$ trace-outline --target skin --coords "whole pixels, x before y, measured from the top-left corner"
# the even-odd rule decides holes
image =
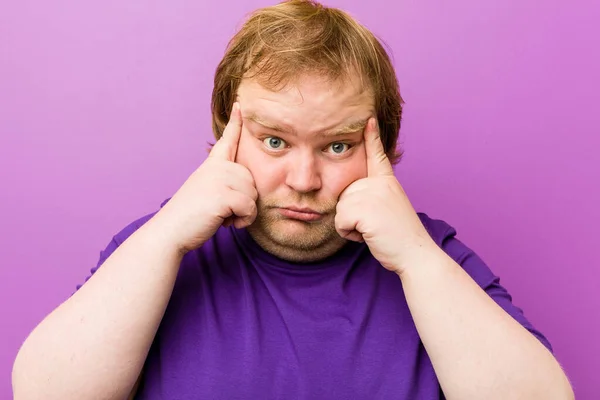
[[[355,83],[337,86],[328,85],[315,77],[301,80],[293,89],[272,93],[252,81],[240,86],[239,99],[244,114],[236,160],[252,173],[258,193],[256,222],[248,227],[255,240],[266,250],[288,260],[303,261],[333,254],[346,240],[363,241],[383,267],[397,274],[402,283],[404,294],[419,334],[430,357],[445,395],[449,399],[573,399],[573,393],[566,376],[553,356],[542,344],[492,300],[453,259],[438,247],[426,231],[398,180],[384,151],[367,92],[358,92]],[[323,138],[323,132],[351,121],[353,116],[367,119],[366,128],[356,134],[355,152],[332,158],[331,149],[340,147]],[[296,220],[280,210],[291,205],[312,207],[324,216],[312,224]]]
[[[151,219],[121,244],[82,288],[50,314],[32,332],[19,351],[13,370],[14,399],[122,399],[136,391],[134,387],[167,305],[184,253],[202,246],[225,223],[239,228],[247,227],[266,250],[289,260],[305,261],[333,254],[347,240],[363,240],[383,267],[397,274],[417,329],[433,365],[447,399],[573,399],[573,393],[564,373],[550,352],[488,296],[462,269],[429,238],[396,177],[384,152],[368,94],[359,91],[353,79],[341,86],[329,85],[315,77],[307,77],[288,91],[269,93],[245,81],[227,127],[205,162],[189,177],[169,202]],[[324,140],[324,132],[356,120],[369,122],[368,127],[347,133],[348,137]],[[296,136],[277,131],[276,136],[253,124],[258,113],[281,127],[295,128]],[[285,209],[293,206],[312,207],[322,214],[295,213]],[[336,143],[352,141],[352,152]],[[331,154],[333,149],[341,149],[344,155]],[[286,145],[280,150],[281,141],[270,136],[285,140]],[[265,142],[277,150],[265,148]]]
[[[239,142],[236,162],[248,168],[254,179],[258,193],[257,218],[248,230],[257,243],[267,251],[283,259],[294,261],[310,261],[324,258],[336,252],[347,241],[338,234],[335,225],[336,207],[341,194],[353,182],[368,175],[363,133],[367,122],[374,114],[373,99],[370,92],[362,90],[357,79],[349,80],[346,84],[330,83],[311,77],[305,77],[292,86],[277,92],[270,91],[253,80],[243,80],[238,92],[238,101],[242,110],[243,124]],[[295,206],[312,209],[320,214],[312,221],[291,217],[284,209]]]

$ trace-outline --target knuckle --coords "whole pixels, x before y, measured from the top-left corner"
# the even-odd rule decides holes
[[[257,212],[257,206],[255,201],[251,198],[249,200],[248,198],[248,203],[247,207],[250,215],[255,215]]]

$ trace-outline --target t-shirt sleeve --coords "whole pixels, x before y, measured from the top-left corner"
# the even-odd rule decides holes
[[[113,237],[106,247],[100,253],[99,259],[95,267],[93,267],[83,283],[77,285],[75,292],[79,290],[94,274],[122,243],[123,243],[135,232],[156,214],[154,212],[136,220],[128,225],[115,235]]]
[[[431,219],[422,214],[420,216],[431,236],[443,250],[459,264],[496,303],[531,333],[546,347],[552,352],[552,347],[547,338],[530,323],[525,316],[523,310],[516,306],[512,301],[512,297],[504,287],[500,284],[500,278],[496,276],[481,258],[472,250],[455,237],[457,233],[455,229],[443,221]]]

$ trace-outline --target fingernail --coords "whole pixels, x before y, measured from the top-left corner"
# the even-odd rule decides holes
[[[377,129],[378,125],[378,121],[377,118],[373,117],[371,120],[371,128],[373,129]]]
[[[375,118],[371,117],[368,122],[367,128],[370,130],[374,130],[373,129],[375,125],[374,124],[374,119]]]

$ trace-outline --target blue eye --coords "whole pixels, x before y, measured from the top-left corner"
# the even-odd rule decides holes
[[[263,141],[269,148],[276,149],[280,149],[284,147],[285,147],[285,140],[284,142],[281,138],[273,137],[269,137],[263,140]]]
[[[335,142],[337,143],[332,143],[330,146],[331,150],[336,154],[341,154],[348,150],[350,147],[347,143]]]

